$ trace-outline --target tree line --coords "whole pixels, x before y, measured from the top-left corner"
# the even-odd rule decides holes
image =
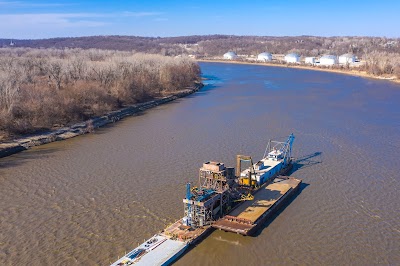
[[[265,51],[275,54],[285,54],[294,52],[304,56],[320,56],[324,54],[339,55],[350,52],[366,62],[362,70],[375,75],[389,74],[396,75],[400,78],[400,38],[374,37],[354,37],[350,36],[338,37],[296,36],[285,36],[281,37],[263,36],[207,35],[164,37],[110,36],[97,36],[66,38],[58,38],[34,40],[13,40],[16,47],[48,48],[63,49],[67,48],[98,49],[110,49],[124,51],[132,51],[144,53],[159,54],[168,56],[187,55],[191,54],[200,56],[211,57],[221,56],[228,51],[234,51],[238,54],[249,55],[256,55]],[[0,47],[9,46],[11,39],[0,39]]]
[[[92,48],[101,49],[108,49],[124,51],[132,51],[158,54],[162,53],[172,56],[196,53],[207,56],[216,56],[221,55],[229,50],[233,50],[239,54],[255,55],[262,52],[267,51],[274,54],[283,54],[292,52],[296,52],[305,56],[316,56],[324,54],[334,54],[338,55],[350,52],[360,57],[373,51],[395,53],[400,54],[400,38],[372,37],[330,37],[308,36],[285,36],[281,37],[265,36],[245,36],[223,35],[196,35],[194,36],[166,37],[162,38],[156,37],[118,36],[96,36],[65,38],[58,38],[31,40],[13,40],[15,47],[48,48],[56,48],[60,49],[69,48],[79,48],[88,49]],[[11,39],[0,39],[0,47],[4,47],[9,46]]]
[[[0,48],[0,133],[9,135],[29,133],[58,126],[63,126],[111,111],[126,105],[141,102],[158,97],[170,94],[192,86],[200,79],[200,69],[197,63],[186,57],[167,57],[159,55],[140,54],[132,52],[123,51],[91,49],[43,49],[21,48]]]

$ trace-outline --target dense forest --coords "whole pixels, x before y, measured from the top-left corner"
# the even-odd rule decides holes
[[[0,48],[0,135],[15,134],[24,134],[57,126],[62,126],[103,114],[126,105],[144,101],[176,92],[193,86],[195,82],[199,82],[200,70],[198,64],[187,57],[176,58],[157,55],[152,55],[121,51],[116,51],[93,49],[50,49],[16,48]]]

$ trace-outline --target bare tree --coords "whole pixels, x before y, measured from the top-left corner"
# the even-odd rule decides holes
[[[87,69],[87,65],[83,58],[81,57],[76,57],[71,60],[70,61],[68,65],[68,74],[69,78],[73,80],[75,83],[77,80],[81,80],[85,79]]]
[[[200,71],[197,64],[187,58],[175,58],[158,55],[139,54],[132,52],[123,52],[98,50],[66,49],[62,50],[52,49],[42,50],[26,48],[9,49],[0,49],[0,130],[7,133],[25,133],[45,128],[50,128],[55,124],[62,125],[103,114],[122,105],[145,101],[192,85],[199,80]]]
[[[7,75],[0,73],[0,107],[8,113],[9,113],[15,104],[17,100],[19,92],[19,81],[17,77],[11,75]]]
[[[61,89],[62,82],[65,76],[65,70],[62,62],[58,60],[50,60],[45,67],[45,70],[48,75],[49,81],[52,83],[54,83],[56,89],[59,90]]]

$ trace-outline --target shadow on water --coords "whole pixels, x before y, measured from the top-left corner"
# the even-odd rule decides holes
[[[212,91],[221,86],[214,84],[206,84],[205,86],[195,93],[189,95],[183,98],[193,98],[201,96],[206,96]]]
[[[210,75],[203,75],[202,77],[204,86],[198,91],[196,93],[189,95],[186,97],[184,98],[193,98],[199,96],[205,96],[209,94],[209,92],[219,87],[221,87],[222,86],[218,85],[222,83],[221,79],[216,76]]]
[[[101,135],[108,133],[110,129],[114,128],[117,124],[118,126],[118,122],[122,121],[128,118],[135,117],[139,117],[145,115],[147,112],[148,111],[152,109],[148,109],[146,110],[140,111],[136,113],[129,115],[120,119],[110,123],[94,129],[90,134]],[[171,103],[167,103],[165,104],[169,104]]]
[[[302,182],[299,187],[298,191],[284,202],[275,212],[272,216],[268,218],[266,222],[262,223],[264,224],[250,237],[256,237],[260,235],[264,229],[270,225],[275,219],[277,217],[284,211],[286,207],[290,205],[298,196],[305,188],[309,186],[309,184],[305,183]],[[180,255],[177,258],[171,265],[175,264],[178,260],[193,249],[212,233],[216,229],[211,229],[199,242],[194,245],[189,245],[189,247]]]
[[[216,230],[212,228],[206,232],[199,240],[197,240],[195,244],[189,244],[189,245],[184,252],[177,257],[169,264],[167,265],[175,265],[181,258],[192,250],[201,243],[202,243],[204,239],[205,239],[212,234],[212,233]]]
[[[315,158],[320,156],[321,154],[322,156],[322,152],[314,152],[314,153],[302,156],[298,158],[293,162],[293,166],[289,174],[290,175],[300,169],[313,166],[317,164],[323,163],[322,162],[322,160],[315,160]]]
[[[172,105],[178,104],[188,98],[193,98],[201,96],[205,96],[211,91],[220,86],[218,86],[213,84],[210,84],[206,85],[198,91],[194,93],[181,98],[179,98],[173,101],[164,103],[162,104],[163,106]],[[114,127],[118,121],[113,122],[115,123],[110,123],[99,128],[95,129],[93,133],[101,135],[101,134],[105,134],[109,131],[108,130]],[[153,109],[154,108],[149,108],[151,109],[144,110],[133,114],[123,118],[120,120],[124,120],[126,118],[133,117],[137,117],[145,115],[149,111]]]
[[[260,235],[264,229],[270,225],[286,208],[288,206],[296,199],[305,188],[309,186],[309,184],[302,182],[299,187],[298,191],[284,202],[276,211],[276,212],[269,217],[263,224],[252,236],[252,237],[256,237]]]
[[[6,157],[0,159],[0,170],[2,169],[20,166],[20,165],[31,160],[41,159],[50,157],[52,153],[56,152],[60,149],[56,148],[44,148],[40,147],[42,148],[34,148],[30,150],[20,152],[10,156]]]
[[[309,184],[302,182],[299,187],[298,191],[293,195],[279,207],[275,213],[271,215],[263,225],[255,232],[253,236],[256,237],[260,235],[264,229],[270,225],[275,219],[277,217],[285,210],[285,208],[291,204],[305,188],[309,186],[311,184]],[[317,164],[322,163],[322,160],[315,160],[315,158],[321,156],[323,152],[315,152],[310,154],[304,155],[298,158],[293,163],[293,167],[289,173],[289,175],[290,175],[298,170],[302,168],[309,167],[313,166]]]

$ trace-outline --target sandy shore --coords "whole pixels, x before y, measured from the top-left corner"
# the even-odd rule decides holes
[[[298,69],[302,69],[327,72],[343,74],[361,77],[368,78],[391,81],[391,82],[400,83],[400,79],[394,78],[396,77],[391,77],[375,76],[366,72],[353,69],[345,70],[324,68],[316,66],[315,67],[311,66],[301,65],[290,65],[273,63],[255,62],[235,61],[221,60],[209,59],[211,60],[205,59],[197,59],[198,62],[208,62],[223,63],[234,64],[257,65],[265,66],[282,67],[286,67]]]

